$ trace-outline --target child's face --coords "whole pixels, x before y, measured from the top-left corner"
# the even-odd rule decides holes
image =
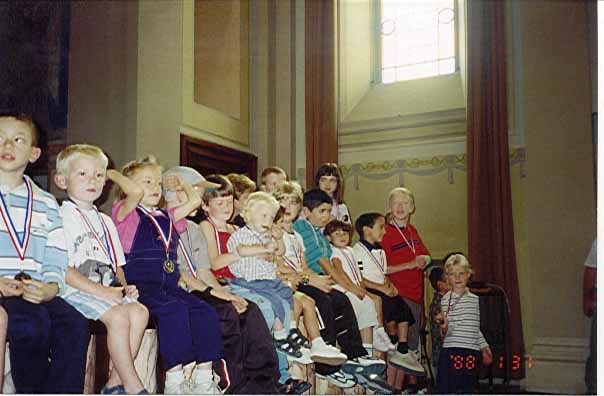
[[[240,195],[239,199],[234,198],[234,210],[236,213],[240,213],[246,202],[251,192],[247,191]]]
[[[437,283],[437,289],[439,293],[444,295],[445,293],[449,291],[450,287],[447,282],[447,281],[443,279],[444,280],[438,280]]]
[[[70,161],[68,171],[66,175],[57,175],[56,181],[59,188],[66,189],[69,197],[74,200],[89,204],[92,204],[102,193],[106,178],[106,169],[103,162],[100,159],[89,156],[79,156]]]
[[[347,232],[343,230],[339,229],[333,232],[327,237],[331,243],[335,246],[339,248],[344,248],[348,246],[350,240],[350,236],[348,232]]]
[[[448,282],[452,289],[456,291],[464,289],[466,287],[470,277],[469,271],[462,266],[458,265],[453,265],[448,269],[447,274]]]
[[[385,234],[385,217],[380,217],[375,220],[373,227],[363,227],[364,237],[365,240],[371,243],[378,243],[382,241]]]
[[[301,209],[301,203],[297,197],[291,195],[287,195],[281,199],[280,204],[285,208],[285,212],[283,218],[287,222],[291,222],[295,221],[298,216]]]
[[[0,171],[10,173],[19,172],[23,172],[28,163],[34,163],[39,157],[41,153],[40,148],[32,146],[32,132],[28,124],[11,117],[0,117]]]
[[[202,207],[208,214],[212,218],[223,222],[227,222],[231,217],[233,213],[233,205],[234,197],[231,195],[228,196],[218,197],[210,199],[207,205],[203,204]]]
[[[400,193],[393,196],[390,201],[390,209],[391,213],[395,220],[404,221],[408,221],[411,215],[415,211],[415,206],[413,201],[411,197],[406,194]]]
[[[286,181],[286,176],[281,173],[271,173],[266,175],[264,180],[265,192],[271,194]]]
[[[333,195],[336,190],[338,186],[338,180],[336,176],[330,175],[328,176],[321,176],[319,180],[319,188],[323,191],[327,193],[328,195],[333,196]]]
[[[322,203],[322,204],[312,210],[312,211],[305,207],[304,210],[305,215],[308,221],[315,226],[322,228],[326,226],[330,219],[331,209],[332,205],[328,203]]]
[[[245,219],[248,226],[254,230],[262,234],[270,232],[276,212],[273,207],[263,202],[257,202],[249,212],[247,218]]]
[[[143,206],[150,207],[156,207],[162,196],[162,176],[160,167],[151,166],[147,166],[138,170],[130,177],[133,181],[143,188],[144,194],[141,203]]]

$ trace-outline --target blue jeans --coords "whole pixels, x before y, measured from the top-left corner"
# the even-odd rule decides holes
[[[30,303],[20,298],[8,298],[3,300],[3,304],[8,314],[8,340],[10,344],[10,361],[13,380],[17,393],[83,393],[87,349],[90,337],[88,320],[60,297],[56,297],[49,301],[39,304]]]

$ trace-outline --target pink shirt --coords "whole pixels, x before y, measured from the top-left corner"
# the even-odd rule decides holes
[[[140,220],[139,214],[136,209],[131,211],[122,221],[118,221],[117,216],[118,211],[124,204],[126,200],[119,200],[112,208],[112,218],[116,226],[122,245],[124,253],[129,253],[131,249]],[[174,215],[175,208],[169,208],[167,211],[177,233],[179,234],[185,231],[187,223],[185,218],[175,222]],[[164,216],[163,212],[157,210],[152,212],[154,216]]]

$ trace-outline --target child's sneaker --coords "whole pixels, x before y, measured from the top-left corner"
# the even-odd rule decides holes
[[[396,346],[391,342],[390,338],[386,332],[385,332],[384,328],[380,326],[379,328],[373,327],[373,345],[376,350],[383,352],[392,351],[396,349]]]
[[[350,388],[356,385],[357,383],[356,379],[352,375],[345,373],[341,370],[337,371],[327,375],[323,375],[316,373],[317,378],[325,379],[331,384],[337,387],[342,388]]]
[[[310,350],[310,357],[314,362],[334,366],[338,366],[342,364],[347,361],[347,356],[334,347],[323,343],[314,342]]]
[[[274,339],[274,344],[276,349],[285,353],[285,354],[295,358],[300,358],[302,355],[302,353],[297,345],[286,339],[277,340],[279,339]]]
[[[418,360],[409,352],[403,354],[398,351],[394,351],[389,354],[389,362],[395,366],[402,369],[409,374],[417,376],[425,376],[425,370]]]
[[[211,381],[202,383],[198,383],[192,382],[190,385],[190,394],[201,395],[217,395],[222,393],[216,384]]]
[[[179,383],[174,383],[166,382],[164,388],[164,394],[167,395],[177,395],[190,394],[184,381]]]

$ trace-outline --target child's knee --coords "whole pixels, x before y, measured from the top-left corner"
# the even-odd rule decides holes
[[[311,298],[305,295],[301,298],[304,309],[310,309],[314,310],[315,306],[316,306],[315,301]]]
[[[133,321],[137,323],[141,323],[142,322],[147,323],[149,318],[149,312],[147,308],[143,305],[137,302],[136,303],[132,303],[128,304],[128,306],[132,313]]]
[[[5,328],[7,327],[8,323],[8,315],[5,309],[1,307],[0,308],[0,329]]]

